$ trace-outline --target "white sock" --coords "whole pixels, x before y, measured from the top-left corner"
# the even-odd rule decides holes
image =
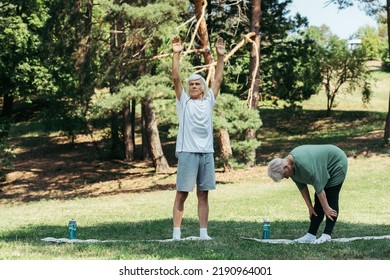
[[[323,233],[320,238],[318,238],[315,242],[315,244],[320,244],[331,240],[331,236],[327,234]]]
[[[308,233],[307,234],[300,238],[294,240],[297,241],[299,243],[314,243],[316,240],[316,236],[312,234]]]
[[[200,228],[200,238],[206,240],[211,240],[212,238],[208,236],[207,229],[208,228]]]
[[[174,227],[173,230],[173,238],[174,240],[178,240],[181,239],[181,231],[180,227]]]

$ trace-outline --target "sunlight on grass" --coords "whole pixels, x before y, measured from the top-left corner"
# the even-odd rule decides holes
[[[380,72],[372,72],[372,86],[373,94],[371,98],[371,102],[368,104],[363,104],[361,92],[357,91],[357,90],[350,94],[345,93],[341,93],[336,97],[335,101],[338,106],[332,110],[359,111],[369,111],[388,112],[388,102],[390,91],[390,73]],[[316,110],[327,110],[327,101],[326,96],[324,91],[312,96],[309,100],[302,102],[303,109]]]
[[[290,111],[270,106],[260,108],[263,124],[259,134],[262,144],[258,151],[258,165],[251,169],[230,174],[217,171],[217,190],[210,192],[209,234],[215,239],[207,243],[186,241],[170,243],[149,242],[151,240],[172,238],[172,210],[175,192],[171,189],[174,173],[164,176],[142,176],[137,179],[129,178],[126,184],[121,185],[121,192],[93,197],[84,193],[83,197],[65,196],[63,190],[58,190],[57,199],[37,193],[43,189],[27,180],[27,176],[45,176],[45,170],[33,166],[20,170],[15,185],[7,186],[13,188],[11,193],[4,192],[4,200],[0,206],[0,259],[20,260],[49,259],[155,260],[184,259],[204,260],[313,259],[390,259],[390,240],[358,241],[351,243],[328,243],[314,247],[309,245],[295,244],[284,246],[256,243],[245,240],[242,237],[261,238],[262,223],[265,218],[271,220],[271,239],[294,239],[306,233],[309,224],[308,211],[299,191],[290,179],[276,184],[266,176],[266,164],[272,156],[283,156],[295,146],[307,143],[332,143],[340,145],[349,157],[349,171],[341,193],[339,218],[333,234],[333,238],[390,234],[390,197],[389,186],[390,147],[384,145],[381,138],[388,104],[390,73],[373,72],[373,76],[382,82],[375,83],[372,103],[364,107],[359,93],[338,96],[339,105],[330,116],[325,115],[326,101],[323,93],[313,96],[310,100],[303,102],[303,110]],[[19,138],[26,138],[21,147],[15,147],[16,155],[31,151],[41,153],[43,142],[51,140],[40,122],[16,123],[9,134],[17,145]],[[44,237],[67,238],[67,224],[72,217],[78,221],[78,239],[118,240],[127,242],[86,244],[51,244],[40,241]],[[183,237],[199,235],[196,193],[191,193],[186,202],[182,230]],[[105,179],[105,190],[118,189],[119,180]],[[87,182],[83,180],[71,185],[76,188]],[[168,186],[167,190],[156,190],[153,186]],[[90,187],[95,190],[102,186],[90,182]],[[362,147],[370,153],[361,154]],[[130,177],[137,173],[125,173]],[[309,186],[312,196],[314,189]],[[74,193],[82,193],[80,188]],[[12,195],[20,199],[12,199]]]
[[[175,191],[162,191],[134,194],[125,194],[108,197],[88,198],[68,200],[42,201],[18,205],[0,205],[0,248],[0,259],[158,259],[208,259],[237,259],[282,258],[277,247],[267,248],[260,245],[249,250],[245,249],[248,243],[240,237],[254,237],[261,238],[261,228],[263,219],[271,219],[271,238],[296,238],[305,233],[308,226],[308,212],[299,191],[291,181],[285,180],[277,184],[269,180],[264,173],[258,181],[245,180],[241,183],[218,185],[217,190],[210,193],[210,212],[209,233],[216,239],[209,243],[210,253],[205,256],[203,251],[195,249],[202,244],[181,242],[173,244],[152,244],[141,240],[170,238],[172,226],[172,207]],[[389,234],[390,229],[390,213],[388,205],[390,194],[387,187],[388,175],[386,169],[390,164],[390,157],[375,157],[373,158],[350,159],[349,173],[341,194],[341,207],[339,221],[335,229],[335,237],[341,237]],[[133,241],[129,243],[79,245],[75,244],[63,245],[45,244],[39,240],[45,237],[67,238],[67,221],[74,217],[78,222],[78,239],[112,239]],[[196,194],[191,193],[187,201],[182,230],[184,236],[198,235],[197,206]],[[307,259],[314,259],[318,257],[316,251],[304,246],[298,246],[292,251],[283,254],[284,258],[295,259],[305,254]],[[329,249],[335,246],[347,251],[341,257],[349,259],[359,258],[361,250],[367,250],[363,244],[360,249],[351,249],[348,244],[328,244]],[[388,250],[382,251],[378,248],[371,257],[388,259]],[[322,258],[334,258],[333,250],[324,250]],[[390,241],[377,241],[386,244]],[[371,246],[369,241],[365,246]]]

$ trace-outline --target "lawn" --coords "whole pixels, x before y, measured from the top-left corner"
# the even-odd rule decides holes
[[[390,260],[390,240],[361,240],[345,243],[330,242],[318,245],[298,244],[264,244],[242,238],[261,238],[261,223],[265,218],[271,220],[271,239],[293,239],[305,235],[308,225],[308,213],[299,192],[292,182],[286,180],[276,185],[266,175],[266,162],[273,157],[286,154],[294,146],[304,143],[332,143],[340,146],[348,153],[350,165],[347,178],[341,193],[341,206],[339,219],[332,238],[390,235],[390,198],[389,185],[390,147],[383,145],[383,130],[388,94],[386,85],[390,79],[390,75],[377,72],[382,81],[376,86],[371,107],[364,107],[357,101],[358,96],[344,96],[332,116],[325,116],[323,101],[319,102],[320,95],[303,103],[303,111],[292,114],[279,108],[261,108],[263,124],[260,134],[262,145],[259,150],[258,165],[250,169],[236,170],[228,175],[217,169],[217,190],[210,193],[210,212],[209,233],[214,239],[210,241],[155,242],[150,240],[171,238],[172,224],[172,206],[174,197],[175,167],[170,173],[155,175],[150,167],[137,163],[132,164],[98,162],[92,159],[87,149],[92,149],[85,140],[72,149],[57,136],[51,137],[28,131],[29,124],[18,132],[14,131],[17,156],[15,171],[9,174],[10,182],[3,184],[0,194],[0,259],[5,260],[347,260]],[[119,240],[115,242],[87,244],[54,244],[41,241],[44,237],[67,238],[67,222],[73,217],[78,221],[78,239]],[[183,237],[199,235],[196,208],[196,196],[192,193],[187,202],[182,231]],[[57,152],[60,145],[62,154]]]

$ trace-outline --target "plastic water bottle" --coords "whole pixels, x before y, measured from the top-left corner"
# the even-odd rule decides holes
[[[71,239],[77,239],[76,234],[77,229],[77,225],[76,220],[72,219],[71,219],[68,224],[68,238]]]
[[[263,225],[262,238],[265,239],[270,239],[270,221],[266,220],[263,221]]]

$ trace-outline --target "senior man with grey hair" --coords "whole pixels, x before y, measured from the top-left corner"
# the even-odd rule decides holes
[[[268,165],[268,174],[276,183],[285,178],[291,178],[295,183],[300,191],[309,211],[310,225],[307,234],[295,241],[301,243],[322,243],[331,240],[331,235],[337,219],[339,211],[339,194],[347,173],[348,163],[347,157],[341,149],[333,145],[304,145],[294,148],[285,158],[276,158],[270,161]],[[324,231],[320,238],[316,239],[316,235],[325,215],[326,223]],[[313,206],[307,185],[313,185],[315,192]]]
[[[209,88],[204,78],[197,74],[191,75],[187,80],[187,85],[185,90],[182,84],[179,71],[180,61],[180,54],[183,48],[180,38],[176,36],[172,41],[173,54],[172,71],[172,76],[176,97],[176,105],[179,122],[179,127],[175,153],[178,159],[176,186],[176,194],[173,209],[173,239],[177,240],[181,239],[181,225],[184,212],[184,205],[189,193],[193,191],[195,185],[197,185],[198,212],[200,231],[199,235],[202,240],[210,240],[211,238],[208,234],[208,221],[209,211],[208,194],[210,190],[216,189],[214,160],[213,135],[212,112],[222,83],[224,67],[225,41],[221,38],[218,38],[216,43],[217,63],[213,82]]]

